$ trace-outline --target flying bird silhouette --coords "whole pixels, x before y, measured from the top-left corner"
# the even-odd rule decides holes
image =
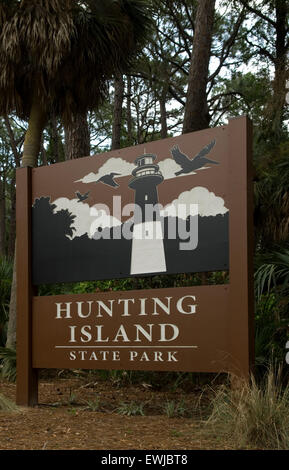
[[[103,176],[96,181],[96,183],[100,182],[107,185],[114,187],[118,187],[120,185],[114,181],[114,177],[121,174],[117,173],[113,173],[113,172],[111,173]]]
[[[86,193],[82,195],[78,190],[76,193],[75,193],[78,199],[77,203],[78,202],[81,202],[87,199],[88,197],[89,192]]]
[[[181,166],[181,170],[175,173],[176,177],[181,174],[186,174],[198,169],[202,168],[204,166],[208,163],[215,164],[219,164],[217,161],[211,160],[206,157],[214,146],[216,142],[214,139],[212,142],[205,147],[192,159],[191,159],[186,155],[182,153],[177,144],[170,150],[173,157],[177,164]]]

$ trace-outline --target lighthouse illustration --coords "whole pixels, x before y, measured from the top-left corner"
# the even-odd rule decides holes
[[[129,187],[135,191],[135,199],[134,222],[132,242],[131,262],[130,275],[148,273],[167,272],[164,247],[162,226],[160,218],[160,213],[158,199],[158,192],[157,187],[164,179],[158,165],[154,163],[156,159],[156,155],[152,154],[145,154],[138,157],[135,161],[136,168],[132,172],[133,177],[129,183]]]

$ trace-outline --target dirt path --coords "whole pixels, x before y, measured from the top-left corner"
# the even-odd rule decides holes
[[[204,431],[204,427],[199,418],[193,416],[197,397],[195,393],[185,393],[180,390],[160,392],[152,390],[148,384],[140,384],[136,386],[117,387],[110,382],[89,382],[83,379],[58,379],[42,380],[39,387],[39,406],[31,409],[21,408],[16,412],[0,412],[0,450],[13,450],[70,450],[75,449],[97,450],[136,449],[155,450],[227,449],[226,444],[219,442],[212,434],[208,439],[208,433]],[[15,402],[16,386],[2,380],[0,384],[0,393]],[[119,414],[121,406],[126,412],[132,402],[138,410],[142,410],[144,415],[129,416]],[[168,417],[174,407],[180,406],[174,411],[182,417]]]

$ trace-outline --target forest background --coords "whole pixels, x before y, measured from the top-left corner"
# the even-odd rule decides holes
[[[289,47],[289,0],[203,0],[107,1],[107,10],[101,9],[101,2],[37,1],[0,1],[0,208],[0,340],[3,374],[15,378],[16,313],[15,272],[13,277],[16,217],[15,210],[15,175],[17,167],[47,165],[152,141],[185,133],[227,124],[229,118],[246,114],[252,119],[254,128],[253,156],[254,174],[255,294],[255,364],[262,370],[272,359],[288,368],[285,361],[289,327],[289,107],[286,96],[289,91],[288,51]],[[103,58],[110,50],[101,25],[94,35],[80,34],[68,67],[59,70],[50,58],[56,56],[60,41],[50,42],[50,49],[43,46],[49,39],[49,30],[40,35],[43,41],[33,43],[34,30],[26,24],[40,24],[48,10],[52,17],[59,8],[65,25],[65,8],[72,3],[78,7],[78,32],[83,30],[89,14],[98,12],[106,26],[111,24],[114,8],[138,8],[147,14],[131,16],[137,30],[127,48],[135,49],[128,59],[122,55],[126,42],[120,43],[121,50],[112,55],[113,64],[107,66]],[[111,280],[63,285],[40,286],[39,294],[77,293],[138,288],[223,283],[227,273],[196,273],[173,276],[156,276],[144,279]],[[103,52],[100,61],[103,76],[94,87],[89,87],[89,80],[94,83],[89,61],[95,50]],[[59,80],[71,85],[71,96],[61,94]],[[73,86],[80,92],[75,99]],[[63,37],[69,37],[69,31],[65,29]],[[22,85],[17,84],[17,75]]]

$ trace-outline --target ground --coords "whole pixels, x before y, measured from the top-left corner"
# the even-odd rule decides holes
[[[132,449],[159,450],[229,449],[228,445],[218,440],[214,433],[208,433],[200,414],[200,398],[204,399],[204,411],[207,406],[206,400],[201,392],[201,388],[195,385],[186,387],[190,390],[179,388],[177,382],[163,387],[141,381],[135,385],[116,375],[105,379],[92,375],[80,373],[64,377],[59,372],[52,377],[42,377],[39,382],[39,406],[32,408],[20,408],[16,411],[0,411],[0,449],[19,450],[74,450],[117,450]],[[16,385],[1,379],[0,384],[0,394],[15,402]],[[142,412],[144,415],[133,415],[121,414],[122,411],[126,413]],[[134,408],[129,408],[133,402]]]

